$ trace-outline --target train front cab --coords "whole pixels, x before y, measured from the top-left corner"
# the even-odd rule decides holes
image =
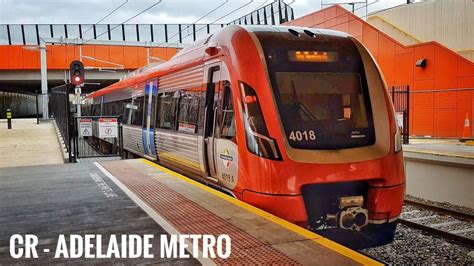
[[[238,90],[234,91],[237,104],[236,115],[243,123],[237,123],[238,140],[245,140],[246,145],[239,145],[239,167],[238,182],[235,188],[236,195],[243,200],[299,225],[313,229],[340,242],[356,248],[386,244],[393,240],[396,225],[395,221],[400,214],[405,190],[405,178],[400,140],[392,107],[383,78],[371,55],[355,38],[336,32],[311,29],[278,27],[273,29],[254,27],[244,29],[234,26],[232,42],[233,51],[229,54],[233,67],[238,70]]]

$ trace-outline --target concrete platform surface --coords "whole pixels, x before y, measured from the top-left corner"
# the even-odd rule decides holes
[[[403,146],[404,151],[411,152],[430,154],[452,157],[457,157],[470,159],[474,159],[474,146],[468,146],[456,139],[417,139],[413,138],[415,139],[410,139],[410,144]]]
[[[56,132],[51,122],[43,122],[36,125],[36,119],[12,119],[12,129],[7,129],[7,123],[4,118],[0,122],[0,168],[8,167],[23,166],[58,164],[63,163],[62,151],[56,135]]]
[[[152,219],[92,163],[83,163],[79,164],[70,164],[24,167],[16,167],[0,170],[0,265],[31,263],[44,265],[70,263],[110,264],[114,263],[129,264],[140,264],[156,262],[187,265],[200,264],[195,259],[162,259],[158,260],[141,258],[127,259],[54,259],[54,255],[59,235],[79,234],[83,236],[87,234],[102,234],[103,243],[102,248],[104,254],[107,249],[106,240],[113,234],[119,236],[123,234],[152,234],[156,235],[167,234],[165,230]],[[12,234],[35,234],[39,240],[37,249],[38,253],[38,259],[13,259],[9,252],[9,241]],[[152,242],[153,248],[159,247],[159,237],[155,237]],[[49,249],[50,253],[45,253],[43,249]]]
[[[0,264],[22,263],[27,262],[43,264],[58,263],[85,263],[162,264],[212,264],[264,265],[272,264],[285,265],[346,265],[379,264],[373,260],[327,239],[235,199],[167,169],[142,159],[132,160],[110,161],[42,166],[5,168],[0,173]],[[53,259],[59,234],[101,234],[104,242],[112,235],[133,234],[154,234],[152,252],[156,256],[151,259],[140,258],[136,259]],[[160,235],[228,235],[231,239],[231,254],[229,258],[203,258],[199,252],[199,258],[191,259],[160,258]],[[9,252],[9,239],[12,234],[35,234],[39,237],[38,251],[39,259],[12,259]],[[197,244],[188,243],[187,254],[195,254],[203,244],[202,240]],[[101,247],[105,254],[107,247],[105,242]],[[49,248],[50,253],[42,252]]]

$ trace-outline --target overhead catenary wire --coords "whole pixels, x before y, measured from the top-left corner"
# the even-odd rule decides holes
[[[259,21],[260,22],[264,21],[264,20],[269,18],[273,15],[274,15],[281,11],[280,10],[276,10],[278,11],[275,11]],[[196,30],[196,32],[198,32],[205,28],[206,27],[202,27],[202,28]],[[289,6],[295,2],[296,1],[292,0],[292,2],[287,4]],[[274,1],[269,4],[269,5],[274,3],[279,0],[274,0]],[[182,38],[185,38],[191,35],[192,34],[187,34],[187,35]],[[259,9],[259,7],[257,8],[250,13],[248,14],[250,14],[258,9]],[[176,43],[177,45],[177,41],[175,42],[173,42],[173,44]],[[170,45],[166,46],[167,47]]]
[[[190,25],[195,24],[203,19],[207,16],[214,12],[229,2],[229,0],[226,0],[218,6],[213,9],[202,16],[197,20]],[[181,33],[185,30],[186,30],[191,26],[189,25],[184,29],[183,29],[168,38],[170,39],[174,38],[176,36],[180,33]],[[166,42],[164,42],[157,45],[159,46],[163,44],[166,44]]]
[[[161,3],[162,3],[163,0],[158,0],[157,2],[151,5],[133,16],[119,24],[118,24],[104,32],[94,37],[96,38],[101,36],[124,24],[135,18],[151,9],[157,5]],[[83,42],[86,43],[94,39],[95,38],[93,38]]]
[[[213,24],[225,17],[226,17],[232,14],[254,2],[254,0],[250,0],[250,1],[239,7],[224,15],[220,17],[209,23],[207,24]],[[178,42],[177,40],[176,42],[170,43],[169,44],[165,46],[165,48],[170,46],[175,43],[177,44]],[[197,30],[195,31],[197,32],[205,28],[207,26],[205,26]],[[185,37],[190,36],[190,34],[189,34]],[[180,32],[182,32],[181,30]]]
[[[127,4],[129,0],[125,0],[125,1],[113,10],[111,11],[105,16],[95,23],[94,24],[93,26],[90,27],[85,31],[81,33],[84,34],[91,30],[91,28],[92,30],[95,24],[96,25],[98,24],[104,20],[118,10],[126,4]]]

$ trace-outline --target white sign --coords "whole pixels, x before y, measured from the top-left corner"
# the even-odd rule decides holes
[[[178,127],[178,131],[190,133],[195,133],[196,131],[196,125],[184,123],[179,123]]]
[[[397,123],[399,128],[403,129],[404,121],[404,117],[403,112],[396,112],[396,117]]]
[[[80,118],[79,121],[79,135],[83,137],[92,136],[92,119],[88,118]]]
[[[117,118],[99,118],[99,138],[114,138],[118,137],[118,129]]]

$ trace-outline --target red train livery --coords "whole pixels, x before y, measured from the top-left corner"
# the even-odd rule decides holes
[[[401,212],[405,188],[405,178],[402,149],[393,109],[382,74],[370,53],[358,40],[344,33],[313,28],[262,26],[229,26],[214,34],[183,49],[168,62],[139,71],[110,86],[89,95],[86,100],[91,104],[85,111],[90,115],[122,115],[124,147],[129,153],[150,159],[222,190],[241,200],[263,209],[275,215],[356,248],[385,244],[393,240],[397,218]]]

